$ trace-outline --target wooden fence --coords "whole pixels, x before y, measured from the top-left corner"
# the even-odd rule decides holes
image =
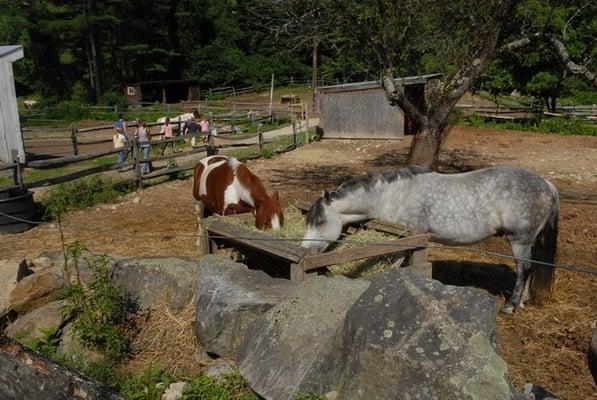
[[[208,142],[195,148],[166,155],[155,155],[145,159],[141,159],[139,144],[134,140],[130,140],[126,149],[132,156],[132,161],[121,163],[115,162],[88,168],[59,176],[28,183],[23,182],[23,168],[45,169],[61,167],[118,153],[120,149],[109,148],[92,152],[81,152],[81,148],[87,145],[99,145],[112,143],[112,138],[106,138],[91,140],[80,140],[80,134],[108,130],[113,131],[113,125],[108,125],[77,129],[73,124],[69,137],[52,135],[43,138],[55,137],[63,142],[57,145],[65,147],[65,143],[72,147],[71,154],[55,158],[29,161],[23,165],[19,159],[15,159],[13,164],[0,164],[0,171],[13,170],[13,186],[1,187],[0,193],[20,188],[33,188],[58,184],[101,172],[132,167],[135,182],[138,187],[143,187],[144,181],[166,175],[170,175],[192,169],[195,165],[172,168],[165,168],[146,174],[142,174],[142,163],[169,160],[174,160],[199,153],[213,154],[222,149],[258,146],[261,153],[266,144],[274,142],[280,137],[265,140],[261,123],[272,116],[251,119],[251,123],[257,124],[257,132],[250,134],[241,134],[235,127],[234,123],[247,114],[231,114],[211,116],[210,123],[212,127],[218,128],[216,121],[230,123],[218,127],[231,128],[219,130],[216,137],[208,134]],[[297,114],[292,114],[292,144],[281,151],[286,151],[297,146],[299,142],[299,134],[305,133],[305,142],[308,142],[308,120],[297,118]],[[175,144],[186,140],[188,135],[178,135],[171,139],[161,139],[162,133],[152,133],[150,137],[161,137],[150,142],[150,147],[159,147],[166,146],[171,143]],[[146,123],[147,126],[160,126],[164,123]],[[257,139],[252,143],[246,143],[250,139]],[[137,127],[134,122],[127,127]],[[309,118],[306,110],[303,115]],[[215,143],[215,137],[221,144]],[[46,147],[52,143],[45,143]],[[198,136],[200,142],[202,137]]]
[[[487,105],[463,104],[457,104],[456,107],[462,110],[466,113],[473,114],[484,118],[500,120],[527,120],[537,118],[538,115],[549,117],[572,117],[582,119],[588,122],[597,122],[597,105],[573,105],[569,106],[557,105],[556,112],[552,112],[545,110],[540,106],[532,106],[534,105],[515,107],[510,107]]]

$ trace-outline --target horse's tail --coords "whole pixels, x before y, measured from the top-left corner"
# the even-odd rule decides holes
[[[557,247],[559,204],[559,198],[558,191],[552,183],[546,180],[550,190],[552,198],[552,203],[550,213],[543,226],[537,235],[533,244],[532,248],[531,259],[550,264],[554,264]],[[532,300],[541,303],[551,292],[555,277],[555,267],[551,265],[532,263],[530,275],[530,294]]]

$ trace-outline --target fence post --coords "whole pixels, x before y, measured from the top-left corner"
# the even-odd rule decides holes
[[[17,150],[11,150],[11,154],[15,165],[13,173],[14,184],[20,187],[20,188],[24,188],[23,187],[22,164],[20,162],[20,158]]]
[[[71,138],[73,151],[73,155],[79,155],[78,141],[77,138],[77,130],[73,123],[72,125],[71,123]]]
[[[308,144],[309,142],[309,121],[308,108],[310,107],[305,106],[304,108],[305,126],[305,144]]]
[[[133,166],[134,171],[136,187],[139,189],[139,188],[143,189],[143,181],[141,173],[139,155],[139,149],[137,141],[133,137],[132,141],[133,155],[134,168]]]
[[[260,153],[263,153],[263,139],[262,124],[260,123],[259,122],[257,126],[258,132],[258,137],[259,147]]]
[[[235,109],[233,109],[233,112],[231,116],[231,133],[235,134]]]
[[[295,120],[293,115],[292,120],[293,140],[293,144],[295,149],[297,146],[297,141],[298,143],[297,136],[296,122]]]

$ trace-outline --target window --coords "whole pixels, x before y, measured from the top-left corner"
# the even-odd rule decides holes
[[[134,96],[136,93],[135,87],[133,87],[129,86],[128,88],[127,86],[127,95],[132,96]]]

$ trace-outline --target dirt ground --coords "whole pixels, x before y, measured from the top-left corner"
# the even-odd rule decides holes
[[[464,171],[492,165],[512,165],[530,168],[551,180],[559,188],[561,199],[558,263],[597,270],[594,263],[597,258],[597,138],[553,135],[455,126],[442,149],[439,170],[446,172]],[[520,388],[527,382],[538,384],[552,391],[564,399],[597,399],[596,389],[586,363],[586,351],[597,316],[597,275],[559,270],[552,298],[542,306],[531,305],[512,316],[497,314],[497,340],[501,353],[509,366],[509,374],[516,387]],[[65,234],[68,241],[78,239],[92,250],[127,256],[168,255],[198,257],[195,242],[196,225],[190,180],[171,182],[145,189],[142,193],[128,195],[120,202],[71,213],[66,222]],[[345,180],[368,171],[392,169],[404,165],[410,138],[402,141],[368,141],[324,140],[267,160],[256,160],[248,163],[251,169],[264,180],[270,190],[278,189],[285,204],[292,203],[295,199],[313,200],[320,195],[322,189],[332,188]],[[507,298],[514,281],[513,263],[506,259],[442,248],[437,244],[430,252],[434,277],[446,283],[479,287],[496,296],[500,304]],[[1,257],[18,256],[36,257],[41,251],[59,248],[59,237],[56,225],[43,225],[22,234],[3,236],[0,246]],[[509,254],[509,249],[504,239],[494,238],[472,247]]]

